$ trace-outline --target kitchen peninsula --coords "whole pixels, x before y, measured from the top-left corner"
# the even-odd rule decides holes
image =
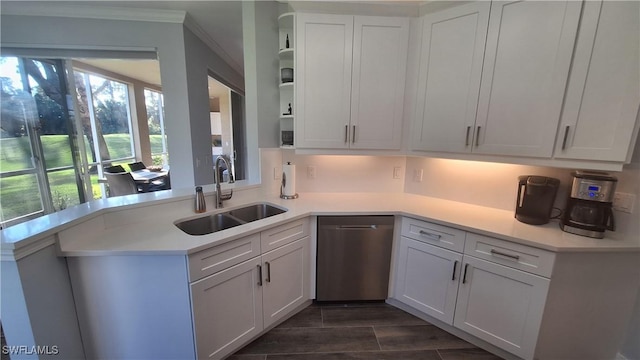
[[[276,195],[264,194],[258,187],[235,192],[234,198],[225,204],[226,208],[208,212],[214,213],[261,201],[287,209],[285,213],[204,236],[193,236],[183,233],[173,224],[178,220],[198,217],[192,211],[192,194],[167,192],[150,201],[137,203],[136,195],[105,203],[97,203],[36,219],[41,228],[20,225],[3,230],[3,282],[14,285],[21,296],[25,313],[3,313],[3,322],[8,327],[39,311],[32,298],[39,291],[21,282],[22,263],[37,267],[44,261],[61,262],[58,271],[69,272],[72,281],[49,291],[50,299],[67,298],[73,305],[68,316],[78,316],[81,326],[75,332],[82,335],[85,356],[131,356],[158,357],[167,356],[194,357],[198,335],[194,334],[187,265],[191,256],[210,249],[220,248],[289,223],[309,219],[307,232],[310,244],[304,251],[310,260],[315,258],[315,215],[396,215],[396,222],[389,302],[426,319],[448,331],[457,331],[455,327],[439,322],[403,302],[394,289],[395,269],[401,267],[398,251],[401,223],[409,219],[458,230],[469,235],[478,236],[553,255],[548,277],[549,286],[544,313],[540,315],[540,329],[535,346],[537,356],[548,358],[566,351],[574,351],[580,345],[593,354],[597,351],[615,352],[624,331],[626,318],[632,309],[637,280],[640,276],[636,265],[640,259],[640,245],[637,240],[591,239],[562,232],[554,222],[540,227],[524,224],[514,219],[513,212],[412,194],[348,193],[301,193],[298,200],[282,200]],[[304,280],[307,285],[302,303],[284,316],[282,321],[307,305],[314,296],[314,260],[305,263]],[[578,336],[569,337],[562,332],[572,327],[587,328],[586,323],[598,323],[608,328],[606,340],[599,329],[585,330]],[[468,340],[506,357],[517,357],[473,336],[465,335]],[[39,337],[47,326],[36,321],[31,323],[34,344],[43,344]],[[220,357],[252,340],[256,335],[228,347],[214,358]],[[111,318],[110,325],[129,326],[132,330],[105,327],[104,318]],[[15,278],[11,279],[5,268],[15,266]],[[166,292],[162,286],[170,283],[181,285]],[[601,310],[584,313],[587,306],[596,306]],[[73,343],[60,350],[72,354]],[[577,312],[567,316],[562,314],[568,307]],[[583,307],[576,305],[588,298],[594,299]],[[116,349],[106,345],[115,341],[122,345]],[[601,342],[591,340],[596,331]],[[128,310],[115,306],[128,303]],[[126,272],[137,268],[142,274]],[[4,301],[3,309],[14,304]],[[38,277],[57,276],[52,272]],[[119,319],[117,314],[126,314],[126,319]],[[607,296],[611,291],[617,292],[615,297]],[[98,294],[86,293],[101,288]],[[569,268],[581,268],[579,274]],[[615,276],[616,282],[609,281],[609,276]],[[27,235],[18,235],[22,228]],[[94,269],[87,274],[82,269]]]

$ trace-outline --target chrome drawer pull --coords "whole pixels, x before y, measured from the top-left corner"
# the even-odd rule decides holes
[[[432,237],[436,239],[436,240],[440,240],[440,239],[442,236],[443,235],[430,233],[429,232],[422,230],[420,230],[419,233],[420,235]]]
[[[462,282],[464,285],[466,282],[467,272],[469,264],[467,264],[469,263],[465,264],[464,268],[464,272]]]
[[[457,265],[458,261],[456,261],[458,260],[454,261],[453,272],[452,277],[452,281],[456,280],[455,279]]]
[[[519,255],[514,255],[508,254],[491,249],[490,252],[493,255],[498,255],[510,258],[515,260],[519,260]]]
[[[562,148],[560,149],[564,150],[566,149],[566,145],[569,131],[570,127],[568,124],[565,128],[564,137],[563,136]]]
[[[467,126],[466,132],[465,145],[465,146],[469,146],[469,138],[471,126]]]
[[[271,277],[270,264],[269,262],[265,262],[265,264],[267,268],[267,273],[266,280],[267,282],[271,282]]]

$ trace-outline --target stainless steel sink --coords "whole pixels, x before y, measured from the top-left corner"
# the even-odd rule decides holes
[[[198,218],[179,222],[174,224],[179,228],[186,233],[192,235],[204,235],[238,226],[245,223],[223,213],[219,213]]]
[[[176,222],[175,225],[184,232],[191,235],[204,235],[227,229],[247,223],[255,221],[286,212],[287,210],[265,203],[259,203],[221,213],[214,214],[192,219],[184,220]]]
[[[255,221],[286,212],[286,210],[264,203],[260,203],[229,211],[227,214],[244,221],[249,222]]]

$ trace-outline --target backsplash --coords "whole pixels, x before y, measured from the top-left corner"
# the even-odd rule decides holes
[[[280,179],[283,163],[290,161],[296,165],[296,191],[300,193],[309,192],[404,192],[462,202],[511,211],[515,209],[518,175],[537,175],[558,178],[561,182],[554,206],[564,208],[572,180],[571,172],[575,169],[567,169],[485,162],[454,160],[406,156],[348,156],[326,155],[296,155],[292,150],[270,149],[261,149],[262,163],[262,182],[263,190],[270,193],[278,193],[280,188]],[[623,171],[610,173],[618,178],[617,191],[636,195],[633,214],[614,211],[616,226],[616,232],[608,232],[607,236],[611,238],[640,236],[640,222],[637,217],[640,212],[640,142],[637,143],[631,164],[625,166]],[[423,170],[422,182],[414,180],[414,171]],[[315,180],[308,177],[307,170],[310,166],[315,168]],[[400,179],[393,178],[394,167],[400,167]],[[278,179],[274,179],[274,168],[278,169]]]
[[[507,210],[514,210],[516,205],[518,177],[522,175],[535,175],[553,177],[561,181],[554,207],[563,207],[572,182],[571,170],[554,168],[472,161],[454,160],[419,157],[407,157],[407,173],[405,183],[405,192]],[[422,182],[415,181],[413,177],[414,170],[418,172],[421,168],[423,172],[423,178]]]

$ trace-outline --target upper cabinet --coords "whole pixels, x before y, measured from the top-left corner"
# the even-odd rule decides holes
[[[536,1],[492,2],[476,121],[474,153],[551,158],[557,129],[581,11],[581,2],[571,1]]]
[[[565,106],[556,143],[556,158],[625,162],[632,151],[632,147],[636,132],[636,120],[640,103],[640,3],[636,1],[586,1],[584,9],[565,101]]]
[[[400,149],[401,139],[409,22],[408,18],[335,15],[300,13],[296,15],[296,85],[295,89],[296,107],[296,148],[349,149]]]
[[[423,20],[422,43],[416,121],[412,148],[421,150],[535,157],[551,157],[557,128],[580,15],[581,3],[573,1],[542,2],[534,1],[517,1],[513,2],[478,2],[427,15]]]
[[[482,70],[482,64],[489,16],[490,2],[476,2],[470,4],[456,7],[427,16],[423,19],[422,30],[422,45],[420,59],[418,96],[412,144],[413,149],[420,150],[462,152],[469,151],[475,123],[478,96]]]

